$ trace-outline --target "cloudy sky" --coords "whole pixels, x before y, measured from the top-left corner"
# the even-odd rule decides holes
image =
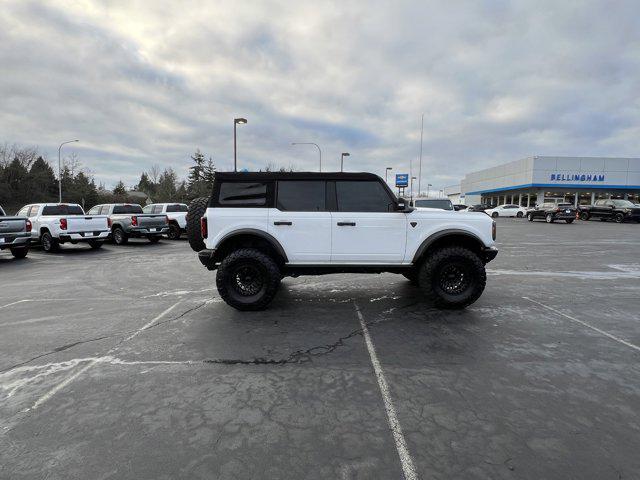
[[[0,142],[36,145],[55,161],[59,142],[79,137],[80,143],[70,148],[97,180],[112,186],[119,178],[131,186],[152,165],[171,166],[183,177],[196,147],[212,157],[219,171],[233,168],[233,117],[245,116],[249,123],[239,128],[239,168],[258,169],[270,164],[305,170],[318,169],[318,152],[311,146],[290,146],[291,142],[316,142],[322,147],[324,170],[339,170],[340,153],[348,150],[347,169],[383,174],[386,165],[405,173],[413,161],[415,176],[420,146],[420,120],[424,112],[423,188],[427,181],[439,188],[459,181],[465,172],[532,155],[587,155],[640,156],[640,4],[636,1],[410,1],[379,2],[373,1],[210,1],[106,0],[49,1],[3,0],[0,10]]]

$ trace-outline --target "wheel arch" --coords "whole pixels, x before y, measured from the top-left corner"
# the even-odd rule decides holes
[[[424,240],[417,249],[412,261],[413,264],[419,264],[423,258],[431,252],[443,246],[451,246],[455,245],[465,247],[479,254],[485,247],[483,241],[475,233],[460,229],[447,229],[433,234]]]
[[[225,235],[218,241],[214,256],[214,262],[220,262],[232,251],[238,248],[255,248],[275,257],[276,262],[281,265],[288,263],[288,258],[284,249],[277,239],[268,233],[257,229],[246,228],[233,231]]]

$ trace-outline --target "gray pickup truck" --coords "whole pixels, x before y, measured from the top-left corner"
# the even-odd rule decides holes
[[[10,249],[12,255],[16,258],[23,258],[27,255],[29,248],[31,236],[32,225],[29,219],[25,217],[8,217],[0,206],[0,250]]]
[[[146,238],[152,243],[158,242],[163,234],[167,234],[169,230],[169,224],[167,216],[163,214],[144,214],[141,206],[137,204],[103,204],[95,206],[89,210],[88,215],[107,215],[112,238],[115,244],[120,245],[126,244],[130,238]]]

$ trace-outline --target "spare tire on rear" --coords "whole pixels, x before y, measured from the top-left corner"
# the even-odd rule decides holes
[[[189,243],[192,249],[197,252],[198,252],[206,248],[201,232],[200,220],[205,213],[208,205],[209,199],[205,197],[202,197],[191,200],[186,217],[187,224],[186,229]]]

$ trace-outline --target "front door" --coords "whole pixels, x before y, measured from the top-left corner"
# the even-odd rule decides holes
[[[331,264],[356,264],[360,263],[397,264],[402,262],[405,255],[407,222],[406,213],[395,211],[395,200],[381,182],[373,180],[339,180],[331,184],[330,193],[335,187],[336,203],[335,208],[332,212],[332,245]]]
[[[276,199],[275,208],[269,208],[268,232],[277,239],[284,249],[291,264],[322,264],[329,263],[331,254],[331,214],[326,208],[326,182],[322,180],[279,180],[276,185]]]

